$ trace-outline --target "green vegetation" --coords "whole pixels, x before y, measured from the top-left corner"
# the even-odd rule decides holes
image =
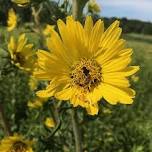
[[[133,63],[140,66],[141,69],[137,75],[139,77],[139,81],[135,82],[131,79],[133,88],[135,88],[137,95],[133,105],[124,106],[122,105],[112,106],[104,102],[101,103],[99,116],[90,117],[81,109],[79,114],[82,136],[83,146],[84,150],[91,152],[139,152],[152,152],[152,113],[151,109],[152,105],[152,96],[151,92],[152,88],[151,82],[152,78],[151,62],[152,58],[152,44],[151,46],[152,37],[150,36],[134,34],[127,34],[123,36],[127,41],[127,46],[134,48],[134,59]],[[1,65],[0,67],[2,71],[0,78],[0,103],[5,106],[5,113],[9,122],[12,131],[22,133],[29,137],[33,137],[38,141],[35,147],[38,152],[65,151],[69,152],[74,151],[74,141],[71,140],[73,135],[72,130],[70,114],[68,110],[61,111],[61,124],[60,129],[58,132],[51,136],[53,129],[47,129],[44,125],[44,121],[47,116],[51,116],[52,114],[50,110],[54,105],[52,100],[44,104],[43,108],[32,110],[27,107],[27,101],[33,98],[28,83],[29,77],[23,72],[22,72],[15,67],[8,63],[6,58],[3,58],[7,55],[6,51],[1,49],[0,51],[1,59],[0,58]],[[39,39],[33,34],[28,33],[31,42],[39,43]],[[7,36],[6,32],[2,28],[1,35],[1,42],[4,42],[3,37]],[[3,128],[0,129],[0,137],[4,136]],[[6,43],[1,43],[1,46],[6,46]]]
[[[12,133],[16,132],[24,135],[24,136],[35,140],[34,148],[35,152],[75,152],[75,144],[70,112],[71,106],[68,102],[55,101],[54,98],[50,98],[42,107],[35,109],[28,108],[27,102],[35,99],[35,92],[43,88],[45,84],[40,81],[36,90],[32,90],[29,85],[30,76],[26,73],[20,70],[11,63],[7,47],[10,36],[11,34],[17,38],[21,33],[26,33],[29,42],[34,44],[34,49],[47,49],[42,32],[46,24],[55,25],[58,18],[64,19],[67,15],[71,14],[71,5],[68,4],[68,1],[61,0],[60,4],[55,1],[47,0],[44,1],[40,0],[33,0],[32,6],[34,6],[33,11],[30,6],[22,8],[14,4],[9,0],[0,0],[0,111],[3,106],[3,112],[8,126],[8,130],[5,130],[5,126],[3,122],[3,118],[0,114],[0,139],[4,138],[6,132],[10,129]],[[152,92],[151,94],[152,88],[152,71],[151,67],[152,53],[152,28],[152,24],[134,20],[131,21],[126,19],[121,19],[121,27],[123,27],[123,36],[127,41],[127,46],[133,48],[134,51],[132,65],[140,65],[140,71],[135,76],[130,78],[132,86],[136,91],[136,97],[132,105],[119,105],[113,106],[104,101],[100,102],[100,110],[98,116],[91,116],[87,114],[85,110],[80,107],[74,108],[79,111],[78,116],[79,119],[78,124],[81,130],[82,142],[84,152],[152,152]],[[13,7],[19,18],[18,25],[16,29],[9,33],[6,31],[6,25],[8,10]],[[46,117],[54,118],[59,120],[54,128],[47,128],[44,124]],[[106,28],[115,18],[110,19],[104,18]],[[102,18],[95,14],[90,14],[95,18],[93,19]],[[41,12],[39,10],[42,4]],[[134,34],[136,33],[142,33],[140,34]]]

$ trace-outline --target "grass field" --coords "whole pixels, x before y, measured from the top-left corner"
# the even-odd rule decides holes
[[[152,117],[152,112],[150,109],[152,102],[152,93],[151,95],[152,87],[151,83],[152,77],[152,70],[151,66],[152,56],[152,36],[146,35],[132,34],[128,34],[124,36],[127,40],[127,45],[132,48],[133,48],[134,52],[133,57],[133,63],[136,65],[140,65],[140,70],[137,75],[139,76],[139,80],[137,83],[133,84],[136,89],[137,95],[135,104],[139,104],[143,109],[144,110],[140,112],[144,115],[146,114],[143,112],[147,112],[145,119],[151,119]]]

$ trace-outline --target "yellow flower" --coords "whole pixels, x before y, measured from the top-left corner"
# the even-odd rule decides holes
[[[33,108],[39,108],[43,106],[43,102],[44,104],[47,100],[47,98],[43,98],[37,97],[32,101],[28,101],[28,107]]]
[[[38,91],[37,95],[41,97],[49,97],[53,96],[60,100],[70,100],[74,107],[79,106],[86,108],[89,114],[93,115],[98,113],[98,102],[102,97],[109,103],[114,105],[118,103],[127,104],[131,104],[135,95],[135,91],[130,88],[130,84],[127,77],[135,73],[139,70],[139,66],[127,66],[131,63],[132,48],[125,48],[125,40],[119,38],[121,34],[121,28],[119,28],[119,21],[115,21],[105,32],[104,27],[103,21],[99,20],[93,26],[93,20],[89,15],[86,19],[84,27],[77,21],[76,21],[71,17],[67,17],[66,24],[60,19],[57,22],[60,35],[54,30],[52,30],[50,41],[50,45],[51,53],[46,51],[40,50],[37,52],[39,69],[33,73],[38,78],[42,80],[46,80],[50,81],[50,83],[45,90]]]
[[[101,11],[100,7],[97,3],[96,0],[89,0],[88,5],[88,9],[93,12],[98,13]]]
[[[134,75],[132,75],[131,78],[133,82],[137,83],[139,81],[139,77]]]
[[[22,7],[27,6],[30,2],[30,0],[13,0],[11,1],[17,4],[17,5]]]
[[[6,137],[0,141],[0,152],[33,152],[32,147],[33,141],[25,140],[23,136],[15,134],[12,136],[10,136]]]
[[[50,43],[50,38],[52,29],[54,29],[54,26],[52,25],[47,24],[44,30],[43,29],[43,33],[46,37],[46,45],[49,50],[49,43],[50,45],[49,41]]]
[[[12,38],[11,36],[10,41],[8,44],[8,49],[10,53],[12,62],[14,64],[21,69],[25,70],[26,71],[30,71],[34,68],[35,64],[35,59],[36,59],[34,55],[35,55],[35,52],[31,49],[33,49],[33,44],[27,44],[27,37],[26,39],[25,34],[20,35],[18,41],[15,40],[13,36]]]
[[[29,80],[29,86],[31,90],[33,90],[37,89],[38,84],[38,80],[32,76],[31,76]]]
[[[10,31],[11,31],[16,27],[17,23],[17,17],[13,9],[10,9],[8,13],[8,17],[7,24],[8,25],[7,30]]]
[[[46,36],[50,36],[51,34],[52,29],[54,29],[54,26],[52,25],[47,24],[44,30],[43,29],[43,34]]]
[[[46,118],[44,123],[46,127],[50,128],[55,127],[55,123],[53,119],[54,118],[50,118],[48,117]]]

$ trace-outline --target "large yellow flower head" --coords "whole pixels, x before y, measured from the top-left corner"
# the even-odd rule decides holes
[[[15,11],[12,9],[10,9],[8,13],[8,17],[7,24],[8,25],[7,30],[10,31],[11,31],[16,27],[17,23],[17,17]]]
[[[0,141],[0,152],[33,152],[32,147],[33,141],[25,140],[23,136],[15,134],[16,135],[6,137]]]
[[[74,107],[79,106],[79,105],[86,108],[89,114],[93,115],[98,113],[98,102],[102,97],[108,102],[113,105],[118,103],[127,104],[131,104],[135,95],[135,91],[130,88],[130,84],[127,77],[133,74],[138,71],[139,67],[137,66],[128,66],[131,61],[132,48],[125,48],[125,40],[120,39],[121,32],[121,28],[119,28],[119,21],[115,21],[105,32],[104,27],[103,21],[99,20],[93,25],[92,17],[88,16],[85,21],[85,25],[83,26],[77,21],[76,21],[71,17],[67,17],[65,24],[62,20],[58,20],[57,22],[60,35],[54,30],[52,30],[50,41],[50,45],[51,52],[47,52],[40,49],[37,54],[38,56],[38,61],[39,69],[33,74],[38,78],[43,80],[47,80],[51,81],[46,90],[37,91],[37,95],[43,97],[49,97],[54,96],[60,100],[68,100],[72,103]]]
[[[21,34],[23,35],[20,35],[18,41],[15,40],[13,36],[10,38],[10,42],[8,44],[8,49],[10,53],[12,62],[14,64],[21,69],[25,70],[26,71],[30,71],[34,68],[35,62],[35,52],[33,50],[33,44],[27,44],[27,37],[26,39],[25,34]]]

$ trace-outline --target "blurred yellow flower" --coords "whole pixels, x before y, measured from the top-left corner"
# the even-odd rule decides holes
[[[50,118],[48,117],[46,118],[44,123],[46,127],[50,128],[55,127],[55,123],[53,119],[54,118]]]
[[[54,29],[54,26],[52,25],[47,24],[43,31],[43,34],[46,36],[50,36],[51,34],[52,29]]]
[[[38,80],[32,76],[30,76],[29,82],[29,86],[31,90],[33,90],[37,89],[38,84]]]
[[[17,5],[22,7],[27,6],[30,2],[30,0],[12,0],[12,2],[17,4]]]
[[[41,97],[49,97],[53,96],[60,100],[69,100],[74,107],[79,106],[86,108],[88,114],[94,115],[98,113],[98,102],[103,98],[109,103],[114,105],[118,103],[127,104],[131,104],[135,95],[135,91],[130,88],[130,84],[127,78],[135,73],[139,70],[139,66],[127,66],[131,63],[132,48],[125,48],[125,40],[119,38],[122,30],[119,26],[119,21],[115,21],[105,32],[104,27],[103,21],[99,20],[93,26],[93,20],[89,15],[86,19],[84,27],[79,22],[74,20],[70,15],[66,20],[66,23],[59,19],[57,23],[60,35],[53,28],[52,30],[50,40],[50,45],[51,53],[46,51],[40,50],[37,52],[39,69],[33,73],[38,79],[51,81],[46,90],[41,90],[37,92],[37,95]]]
[[[89,0],[88,5],[88,10],[89,10],[95,13],[99,13],[101,11],[100,7],[96,1],[97,0]]]
[[[23,136],[15,134],[12,136],[10,136],[6,137],[0,141],[0,152],[33,152],[32,147],[33,141],[25,140]]]
[[[43,31],[44,36],[46,36],[46,45],[49,50],[50,46],[49,48],[50,43],[50,38],[52,29],[54,29],[54,26],[52,25],[47,24],[44,30]]]
[[[43,98],[37,97],[33,100],[32,101],[28,101],[28,107],[31,108],[39,108],[43,106],[43,105],[47,100],[47,98]]]
[[[104,108],[103,111],[104,114],[111,114],[112,112],[110,109],[106,108]]]
[[[134,75],[132,75],[131,78],[134,83],[135,81],[135,83],[139,81],[139,77]]]
[[[9,42],[8,45],[8,49],[10,53],[12,63],[14,64],[21,69],[27,71],[32,71],[35,65],[36,58],[35,57],[35,51],[33,51],[33,44],[27,44],[27,37],[26,39],[25,34],[23,34],[19,36],[18,41],[15,40],[13,36],[11,37]]]
[[[9,32],[13,30],[17,25],[17,17],[15,11],[12,9],[10,9],[8,13],[8,17],[7,24],[8,25],[7,29]]]

